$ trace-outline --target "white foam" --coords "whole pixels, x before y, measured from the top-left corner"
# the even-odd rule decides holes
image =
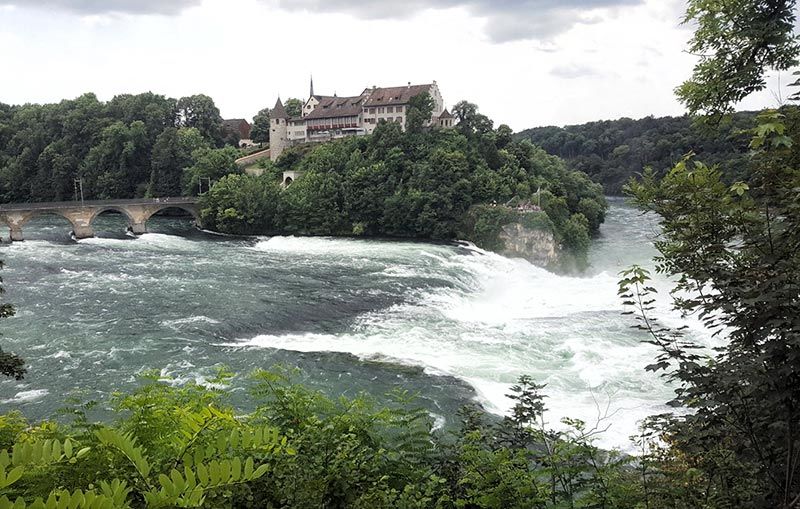
[[[4,404],[17,403],[22,403],[31,402],[40,399],[49,394],[49,391],[45,389],[37,389],[35,390],[31,390],[18,392],[14,397],[9,399],[1,400],[0,403]]]
[[[539,383],[546,383],[551,422],[558,423],[562,417],[575,417],[592,424],[601,417],[600,427],[612,426],[599,439],[600,444],[629,450],[628,436],[636,434],[641,418],[668,410],[664,403],[674,396],[661,377],[644,369],[656,356],[655,348],[641,342],[643,335],[630,329],[631,322],[620,315],[622,308],[617,293],[617,278],[604,272],[585,278],[559,276],[520,260],[510,260],[468,245],[457,249],[423,249],[415,264],[393,266],[381,274],[401,273],[405,277],[435,277],[453,284],[433,291],[417,291],[410,301],[358,317],[350,331],[338,334],[303,334],[261,335],[223,345],[251,348],[272,348],[304,352],[323,351],[350,353],[362,359],[380,359],[424,367],[426,372],[456,376],[472,385],[486,408],[501,415],[509,411],[512,402],[506,397],[510,387],[521,374],[530,374]],[[373,249],[338,240],[279,238],[270,249],[316,249],[321,258]],[[669,300],[662,298],[655,313],[669,313]],[[699,336],[700,343],[707,344],[707,336]],[[669,282],[657,282],[668,289]]]
[[[189,325],[201,323],[210,324],[219,324],[219,321],[203,315],[198,315],[179,319],[162,321],[160,325],[166,326],[172,328],[180,328],[185,325]]]

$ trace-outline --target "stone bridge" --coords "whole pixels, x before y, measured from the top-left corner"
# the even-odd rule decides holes
[[[160,211],[170,208],[182,209],[192,215],[195,221],[199,226],[199,210],[196,197],[178,197],[172,198],[86,201],[82,202],[73,201],[69,202],[34,203],[6,204],[0,206],[0,223],[9,226],[11,241],[23,241],[23,227],[32,218],[46,214],[52,214],[64,217],[71,223],[74,236],[78,239],[94,237],[92,223],[103,212],[114,211],[122,214],[127,220],[130,230],[135,234],[146,233],[146,223],[149,218]]]

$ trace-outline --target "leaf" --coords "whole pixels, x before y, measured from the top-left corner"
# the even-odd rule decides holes
[[[252,457],[248,457],[245,462],[244,469],[244,479],[248,480],[252,479],[252,477],[254,469],[254,462]]]
[[[257,468],[253,474],[252,479],[257,479],[264,475],[269,469],[269,465],[265,464],[263,464]]]

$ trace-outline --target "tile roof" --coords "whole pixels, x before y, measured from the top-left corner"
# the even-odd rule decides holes
[[[270,112],[270,119],[288,119],[289,117],[280,99],[278,99],[274,108]]]
[[[427,84],[423,85],[416,85],[382,88],[366,89],[364,93],[369,95],[363,106],[373,107],[378,106],[408,104],[411,98],[426,92],[430,92],[432,84]]]
[[[346,117],[359,116],[362,111],[362,106],[365,96],[342,97],[314,96],[321,98],[320,102],[313,111],[304,117],[304,119],[316,119]]]
[[[444,110],[439,116],[440,119],[451,119],[455,117],[446,109],[444,109]]]

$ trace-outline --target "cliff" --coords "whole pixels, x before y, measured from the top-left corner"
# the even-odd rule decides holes
[[[552,231],[541,229],[532,229],[519,222],[502,225],[498,238],[503,243],[503,248],[496,251],[504,256],[515,258],[523,258],[535,265],[545,268],[554,268],[560,264],[560,250]]]

